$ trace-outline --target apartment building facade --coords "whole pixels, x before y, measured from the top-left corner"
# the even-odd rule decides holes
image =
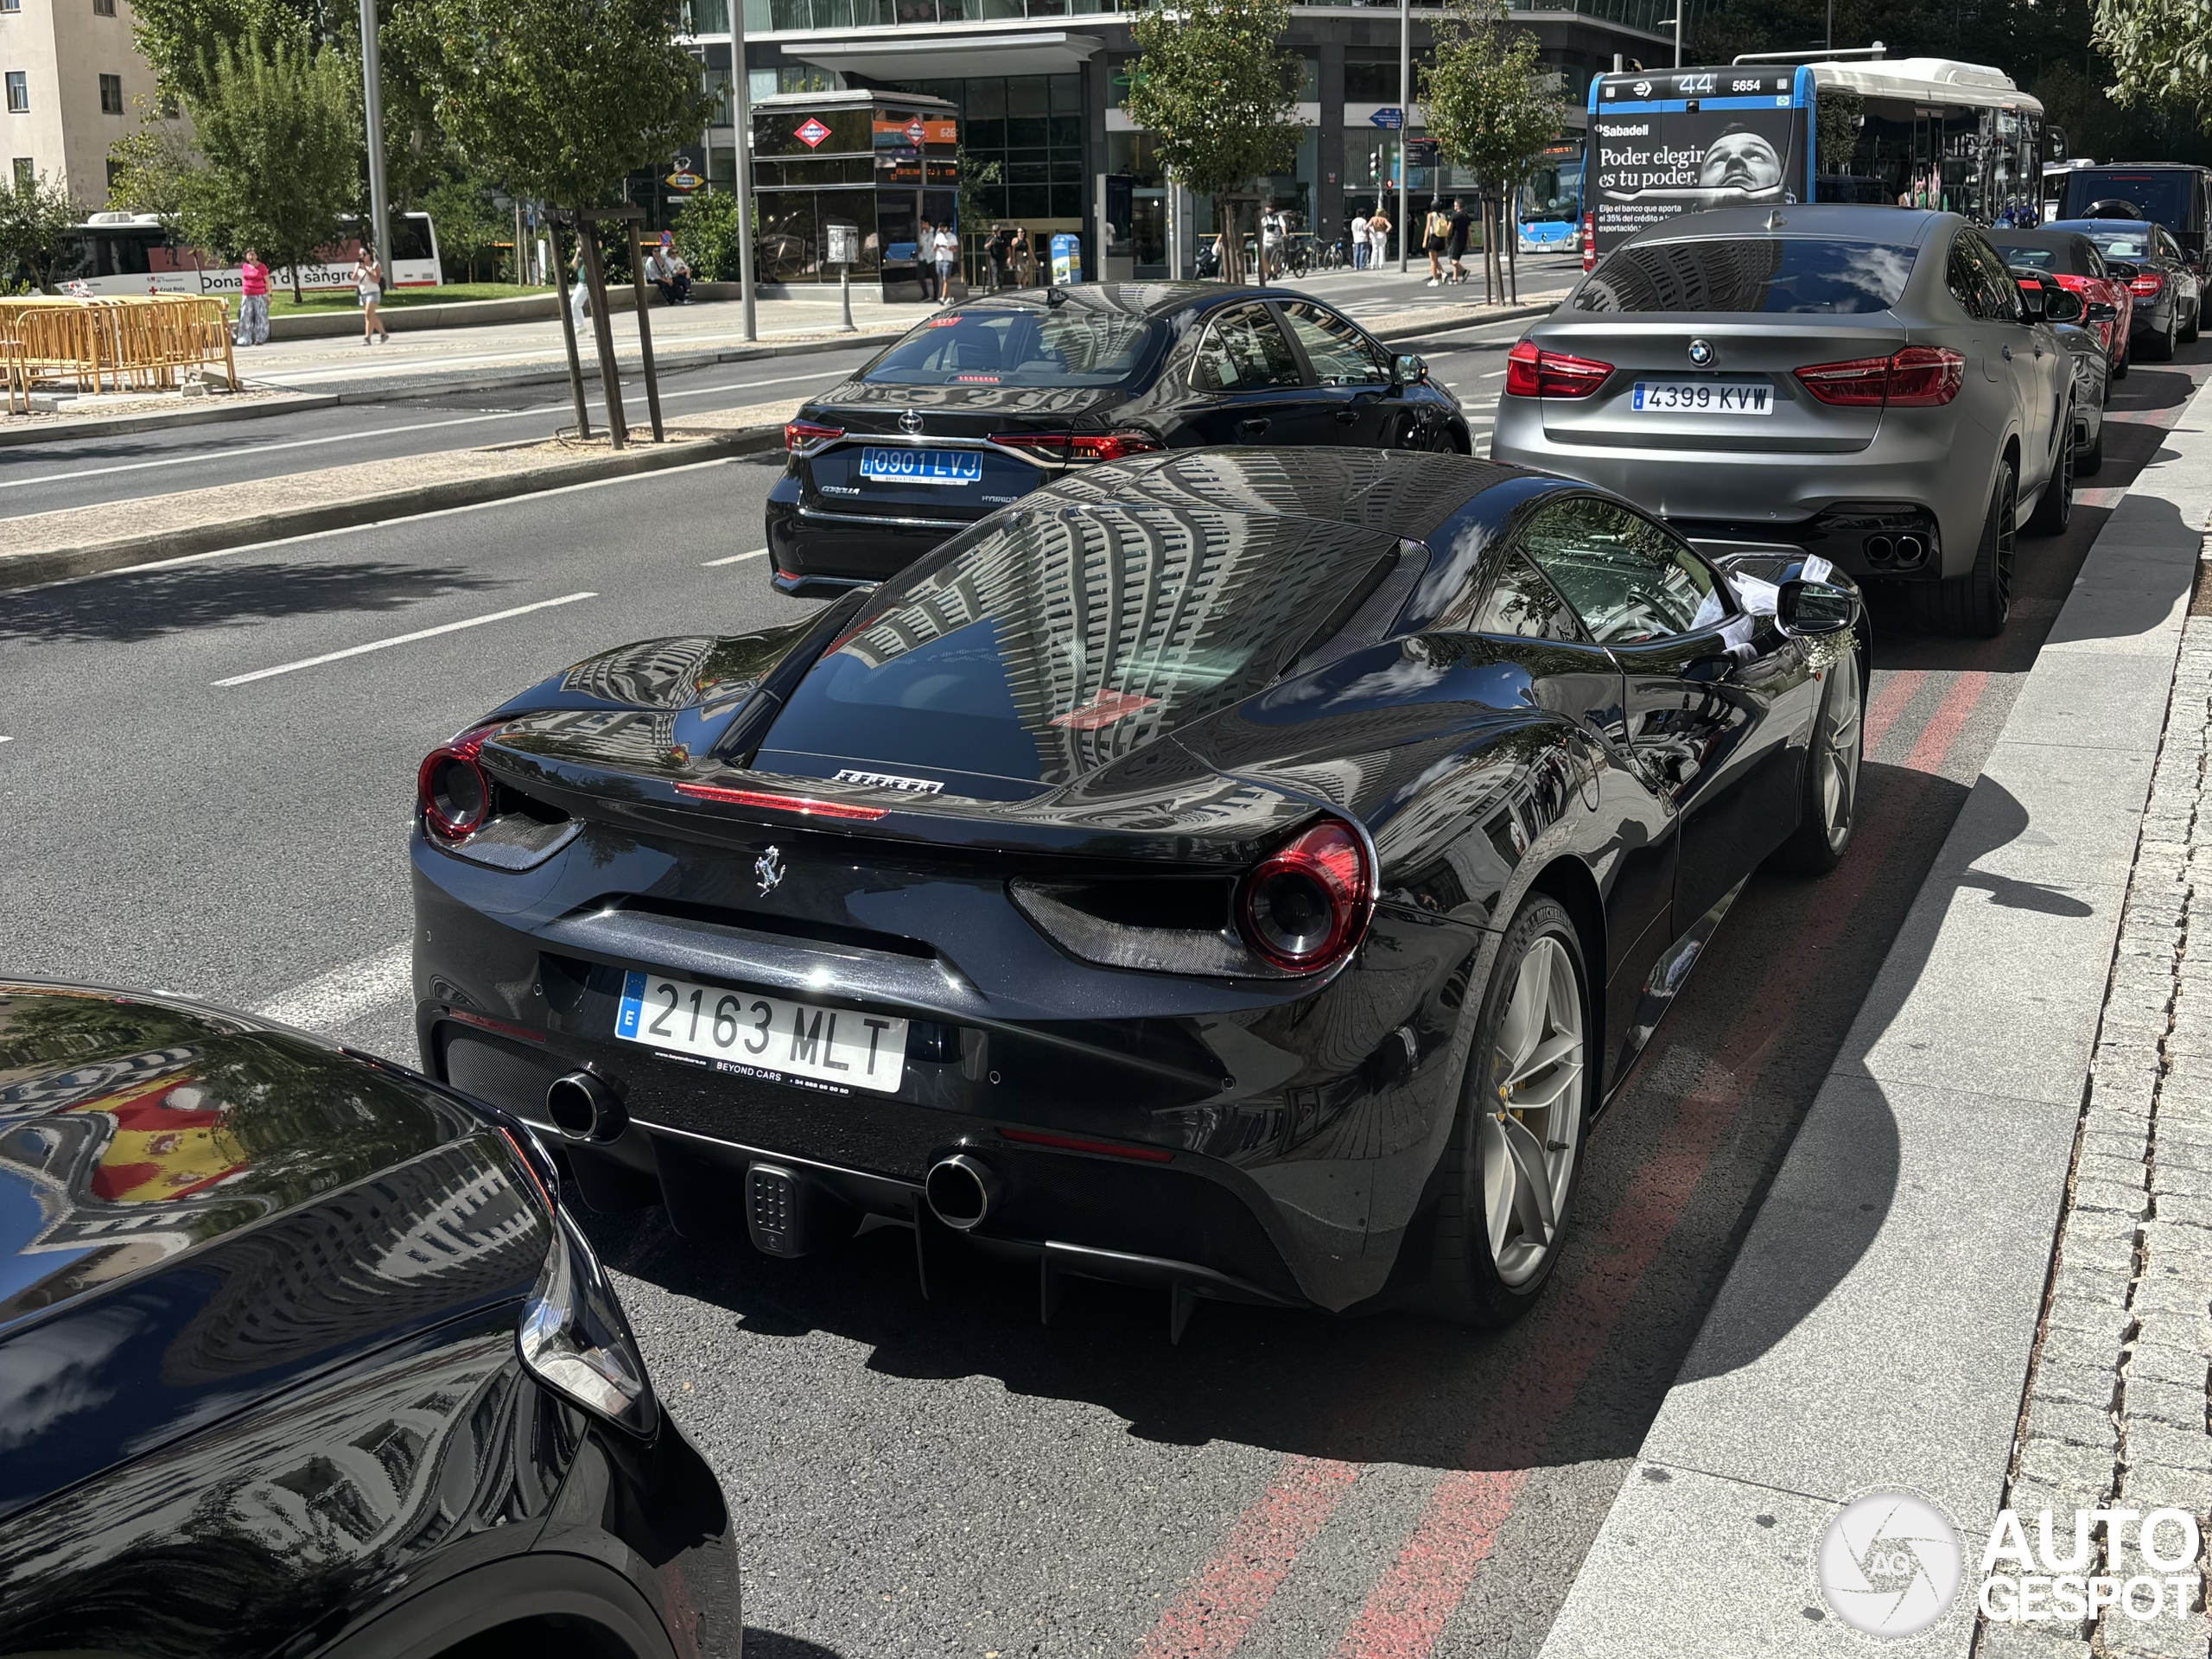
[[[1189,271],[1192,242],[1212,230],[1211,204],[1190,201],[1172,215],[1153,140],[1121,110],[1135,53],[1124,0],[743,0],[751,95],[868,87],[937,96],[959,107],[961,148],[972,173],[966,187],[994,219],[1025,226],[1038,245],[1058,230],[1080,233],[1089,276],[1147,277]],[[1298,3],[1285,43],[1303,60],[1297,111],[1306,133],[1292,172],[1262,181],[1263,192],[1325,243],[1341,238],[1353,213],[1395,188],[1397,135],[1375,120],[1399,105],[1400,13],[1395,3]],[[1664,0],[1516,0],[1510,21],[1533,32],[1559,77],[1570,116],[1563,139],[1579,139],[1590,76],[1626,64],[1655,67],[1671,61],[1671,6]],[[728,86],[727,0],[689,0],[684,22],[714,87]],[[717,186],[733,177],[731,132],[725,124],[702,133],[700,170]],[[1431,0],[1410,7],[1411,49],[1416,66],[1428,55],[1440,7]],[[1417,205],[1463,182],[1451,174],[1416,166],[1408,178]],[[977,185],[973,170],[995,162],[997,181]],[[1180,257],[1168,245],[1172,225],[1180,229]]]
[[[105,207],[110,181],[110,147],[132,130],[143,104],[156,96],[154,70],[134,45],[131,0],[0,0],[0,86],[4,86],[4,108],[0,108],[0,162],[10,184],[19,186],[41,175],[62,183],[87,213]]]

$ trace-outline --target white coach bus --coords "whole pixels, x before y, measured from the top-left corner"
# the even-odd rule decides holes
[[[102,212],[73,228],[64,252],[54,266],[57,288],[79,283],[95,296],[157,293],[232,296],[240,290],[240,268],[203,255],[175,239],[156,216]],[[426,213],[395,214],[391,221],[391,256],[386,263],[387,284],[402,287],[440,286],[442,278],[434,226]],[[361,245],[355,220],[340,220],[339,237],[299,271],[302,289],[346,289]],[[271,291],[289,291],[292,285],[290,269],[271,266]]]

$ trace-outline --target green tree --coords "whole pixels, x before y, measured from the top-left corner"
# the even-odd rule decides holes
[[[296,301],[301,295],[300,266],[335,238],[339,219],[359,201],[363,139],[355,78],[346,62],[332,48],[314,48],[296,41],[262,41],[257,39],[216,51],[204,67],[201,92],[186,96],[202,162],[182,174],[179,207],[183,233],[194,246],[229,255],[252,245],[275,266],[289,266]]]
[[[1426,126],[1441,160],[1475,173],[1484,196],[1486,288],[1493,277],[1503,293],[1505,272],[1499,264],[1500,247],[1509,240],[1512,200],[1546,146],[1557,139],[1567,117],[1556,73],[1541,60],[1539,41],[1531,32],[1506,27],[1504,7],[1490,0],[1455,0],[1437,29],[1433,61],[1421,67],[1421,101]]]
[[[427,191],[422,204],[433,218],[441,255],[449,274],[465,273],[464,280],[474,282],[479,263],[497,261],[499,243],[513,236],[512,215],[496,207],[488,188],[481,180],[463,175],[448,177]]]
[[[54,267],[64,249],[70,227],[80,219],[79,210],[64,185],[42,173],[25,185],[0,180],[0,276],[16,268],[24,273],[29,282],[45,292],[54,292]]]
[[[1211,200],[1222,236],[1222,276],[1230,282],[1242,280],[1243,238],[1232,200],[1261,176],[1292,169],[1304,130],[1296,119],[1295,92],[1300,68],[1299,56],[1279,44],[1291,21],[1290,0],[1191,0],[1176,10],[1157,6],[1138,14],[1131,35],[1141,54],[1122,106],[1134,122],[1154,135],[1163,171],[1184,187]]]
[[[735,281],[740,277],[740,229],[735,194],[727,191],[696,194],[685,200],[674,217],[671,227],[677,247],[699,281]]]
[[[2094,39],[2111,60],[2115,74],[2110,94],[2121,106],[2151,105],[2212,117],[2212,0],[2097,0]]]
[[[391,0],[387,37],[418,73],[440,126],[474,168],[512,194],[575,208],[602,203],[630,172],[660,162],[696,136],[709,109],[696,60],[671,38],[666,0]]]

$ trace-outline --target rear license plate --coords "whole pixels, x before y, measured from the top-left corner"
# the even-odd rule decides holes
[[[620,1039],[761,1071],[884,1092],[895,1092],[901,1080],[907,1022],[900,1018],[804,1004],[749,992],[737,992],[632,969],[626,974],[614,1031]]]
[[[892,482],[960,486],[981,481],[983,458],[979,451],[864,448],[861,452],[860,473],[862,479]]]
[[[1765,384],[1694,382],[1637,382],[1632,386],[1631,408],[1636,412],[1693,412],[1764,416],[1771,414],[1774,405],[1773,387]]]

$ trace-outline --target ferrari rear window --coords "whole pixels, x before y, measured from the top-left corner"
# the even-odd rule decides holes
[[[1888,309],[1901,297],[1916,252],[1910,245],[1808,238],[1751,238],[1631,245],[1613,252],[1578,291],[1573,304],[1580,311],[1640,313],[1859,314]]]
[[[960,310],[928,320],[877,360],[860,377],[867,384],[938,386],[1074,387],[1114,385],[1133,379],[1147,359],[1161,326],[1139,315],[1071,303],[1053,309]]]
[[[889,594],[798,683],[754,764],[765,770],[828,777],[842,771],[887,773],[963,793],[1003,796],[1071,781],[1272,684],[1292,662],[1340,630],[1398,559],[1395,537],[1337,524],[1195,509],[1127,505],[1024,514],[989,526],[952,556]]]

